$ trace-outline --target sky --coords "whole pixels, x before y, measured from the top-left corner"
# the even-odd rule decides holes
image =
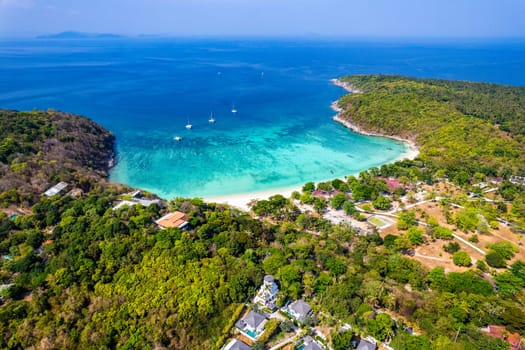
[[[69,30],[99,33],[114,33],[127,35],[152,34],[183,36],[300,36],[305,35],[357,37],[459,37],[475,38],[525,37],[525,0],[303,0],[0,0],[0,37],[16,37],[55,33]]]

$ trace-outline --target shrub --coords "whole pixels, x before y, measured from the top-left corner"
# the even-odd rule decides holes
[[[479,239],[477,235],[472,235],[468,240],[473,243],[478,243],[479,241]]]
[[[392,248],[395,246],[395,242],[397,238],[397,236],[390,234],[389,234],[385,236],[383,241],[384,246],[388,248]]]
[[[401,230],[406,230],[412,226],[416,226],[416,221],[415,212],[413,211],[406,211],[408,212],[404,212],[400,213],[398,217],[397,228]]]
[[[391,208],[392,206],[392,202],[389,198],[379,195],[373,202],[374,209],[375,208],[381,210],[386,210]]]
[[[500,255],[505,259],[511,259],[518,251],[519,250],[517,246],[512,243],[508,241],[503,241],[496,243],[487,245],[487,248],[491,249],[496,252]]]
[[[424,241],[423,235],[423,231],[419,229],[416,227],[411,227],[407,232],[408,239],[409,239],[412,245],[419,245],[423,243]]]
[[[491,250],[486,254],[485,259],[488,265],[492,267],[498,268],[502,268],[506,266],[506,263],[504,258],[497,252],[493,250]]]
[[[470,266],[471,264],[471,259],[469,255],[466,252],[462,251],[457,251],[453,256],[453,261],[455,265],[460,266]]]
[[[447,240],[452,239],[453,237],[453,235],[452,230],[449,229],[445,227],[439,226],[437,226],[433,228],[434,236],[436,238]]]
[[[454,254],[455,252],[459,251],[460,247],[458,243],[456,242],[451,242],[446,245],[443,246],[443,248],[446,252],[450,254]]]
[[[481,260],[478,260],[476,264],[477,268],[482,271],[485,272],[489,269],[488,268],[486,264]]]
[[[331,206],[336,209],[341,209],[347,200],[348,198],[347,194],[343,193],[344,192],[340,192],[331,198],[330,203]]]

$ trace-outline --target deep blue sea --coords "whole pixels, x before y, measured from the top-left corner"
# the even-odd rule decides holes
[[[174,38],[109,39],[0,41],[0,108],[24,110],[53,108],[87,116],[113,132],[117,138],[117,164],[110,174],[112,180],[151,191],[163,197],[188,196],[210,197],[298,186],[308,181],[319,181],[351,174],[395,160],[406,151],[405,145],[391,140],[356,135],[333,121],[330,103],[346,92],[330,83],[330,79],[355,73],[384,73],[525,85],[525,42],[443,42],[411,42],[351,40],[180,39]],[[211,112],[216,120],[215,125],[207,122]],[[190,131],[185,128],[188,121],[194,126]],[[238,112],[230,112],[234,105]],[[180,135],[181,141],[173,140]]]

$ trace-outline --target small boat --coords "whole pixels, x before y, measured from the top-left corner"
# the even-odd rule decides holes
[[[208,121],[208,122],[213,124],[214,123],[217,121],[213,118],[213,114],[211,111],[210,117]]]
[[[179,136],[175,136],[173,139],[176,141],[181,141],[182,139],[183,138]]]
[[[188,121],[185,127],[187,128],[185,129],[192,129],[192,124],[190,124],[189,119],[188,117]]]
[[[237,109],[236,110],[234,103],[232,106],[231,112],[235,114],[236,113],[238,112]]]

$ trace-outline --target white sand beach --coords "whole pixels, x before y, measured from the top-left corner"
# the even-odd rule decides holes
[[[255,200],[267,199],[272,196],[276,194],[280,194],[287,198],[291,196],[292,192],[297,191],[301,191],[301,186],[297,186],[295,187],[285,188],[268,190],[256,192],[236,194],[220,196],[216,197],[204,198],[204,201],[210,203],[212,202],[222,204],[227,204],[242,210],[249,211],[249,203]]]
[[[204,198],[204,202],[212,203],[227,204],[231,206],[242,210],[249,211],[250,209],[249,205],[252,201],[257,200],[267,199],[273,195],[280,194],[287,198],[291,196],[292,192],[297,191],[301,191],[301,186],[261,191],[257,192],[236,194],[220,196],[216,197]],[[408,146],[407,152],[401,155],[397,160],[410,159],[414,159],[419,154],[419,150],[415,143],[411,140],[403,139],[399,137],[368,132],[347,120],[341,118],[342,109],[335,100],[331,105],[332,109],[337,112],[337,115],[333,117],[333,120],[340,123],[354,132],[357,133],[369,136],[384,137],[403,142]],[[331,82],[335,85],[339,86],[352,93],[361,93],[362,91],[349,84],[336,79],[332,79]],[[335,177],[327,180],[326,181],[335,179]]]

